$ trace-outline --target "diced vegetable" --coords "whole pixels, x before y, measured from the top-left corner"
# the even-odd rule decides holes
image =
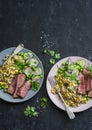
[[[35,91],[37,91],[39,87],[39,83],[33,80],[31,81],[32,85],[32,89]]]
[[[34,58],[30,59],[29,58],[26,62],[30,65],[28,66],[37,66],[38,64],[38,60]]]
[[[34,75],[38,75],[42,74],[42,69],[40,68],[36,68],[35,72],[34,70]]]
[[[32,73],[32,69],[29,65],[29,67],[27,67],[24,71],[25,74],[28,75]]]
[[[86,61],[83,59],[78,61],[77,60],[76,64],[79,65],[84,68],[86,64]]]

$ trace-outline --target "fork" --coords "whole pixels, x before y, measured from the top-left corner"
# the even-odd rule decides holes
[[[60,94],[60,90],[57,89],[57,93],[61,100],[62,101],[63,101],[65,108],[66,111],[70,119],[74,119],[75,117],[75,115],[70,109],[67,105],[61,93]],[[49,82],[52,88],[53,87],[57,84],[56,83],[53,77],[48,77]]]
[[[10,56],[4,63],[5,64],[14,56],[24,48],[24,46],[21,42],[15,49]]]

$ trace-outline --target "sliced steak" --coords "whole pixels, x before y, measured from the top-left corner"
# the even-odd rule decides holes
[[[17,95],[22,98],[24,98],[26,95],[31,86],[31,81],[29,80],[27,81],[26,81],[22,87],[18,89],[20,90],[17,91]]]
[[[83,94],[85,94],[86,90],[85,89],[84,76],[85,75],[81,74],[79,75],[80,83],[78,87],[78,93]]]
[[[9,94],[13,94],[15,90],[16,86],[17,76],[17,74],[14,79],[10,85],[7,91]]]
[[[17,76],[16,87],[15,91],[13,95],[14,98],[18,97],[17,92],[20,87],[24,84],[26,76],[24,75],[26,74],[18,74]]]
[[[89,97],[92,98],[92,89],[91,89],[88,94]]]
[[[85,86],[85,90],[88,91],[91,89],[91,80],[90,73],[86,68],[83,70],[84,78]]]

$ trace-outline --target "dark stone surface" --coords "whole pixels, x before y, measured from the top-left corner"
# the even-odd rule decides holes
[[[24,47],[31,50],[38,55],[42,62],[44,67],[45,73],[45,77],[44,82],[41,89],[36,96],[29,100],[23,103],[16,104],[8,103],[4,101],[0,100],[0,130],[58,130],[82,130],[80,129],[87,130],[92,130],[92,108],[80,113],[76,113],[76,118],[70,121],[65,112],[57,108],[50,100],[47,94],[46,89],[46,78],[49,71],[52,66],[48,62],[49,58],[42,55],[42,50],[43,52],[44,47],[49,48],[61,53],[61,58],[74,55],[81,56],[92,60],[92,0],[0,0],[0,51],[13,46],[17,46],[21,42],[26,46]],[[23,113],[24,110],[27,105],[35,106],[40,112],[39,116],[36,118],[32,118],[34,117],[29,118],[25,117]],[[45,109],[38,109],[38,104],[37,100],[39,100],[44,94],[48,99],[48,107]]]

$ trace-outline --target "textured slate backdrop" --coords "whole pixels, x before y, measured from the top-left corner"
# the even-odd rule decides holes
[[[8,103],[0,99],[0,130],[52,130],[50,129],[57,130],[55,129],[62,130],[92,130],[92,108],[80,113],[76,113],[76,117],[73,121],[69,120],[65,112],[57,108],[50,100],[47,94],[46,89],[46,78],[49,71],[52,66],[48,62],[50,57],[46,57],[42,54],[43,48],[49,48],[61,53],[61,58],[74,55],[81,56],[86,58],[92,61],[92,1],[90,0],[34,0],[0,0],[0,51],[13,46],[17,46],[21,42],[26,46],[24,47],[31,50],[38,55],[42,62],[44,67],[45,73],[45,77],[44,82],[41,89],[36,96],[29,100],[23,103],[16,104]],[[37,118],[28,118],[24,116],[23,112],[26,106],[29,105],[37,107],[39,99],[44,95],[48,98],[48,107],[45,109],[38,109],[40,113]]]

